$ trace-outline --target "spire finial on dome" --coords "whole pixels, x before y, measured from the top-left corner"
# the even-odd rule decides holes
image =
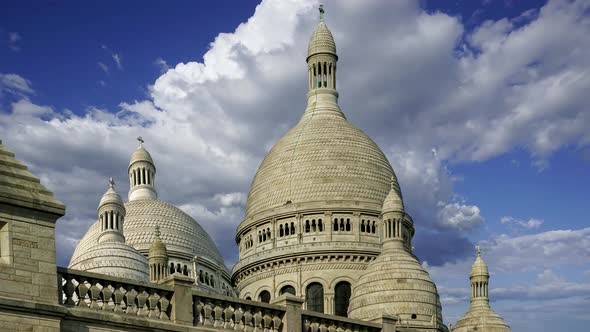
[[[109,188],[113,188],[114,190],[115,182],[115,181],[113,177],[111,176],[109,179]]]
[[[142,136],[138,136],[137,139],[140,143],[140,147],[143,147],[144,140],[143,140]]]
[[[481,256],[481,249],[480,245],[476,245],[476,249],[478,257],[479,256]]]
[[[323,6],[323,4],[320,4],[319,7],[320,17],[320,21],[324,21],[324,11],[325,13]]]
[[[393,174],[390,179],[390,189],[393,190],[394,190],[395,184],[395,177]]]

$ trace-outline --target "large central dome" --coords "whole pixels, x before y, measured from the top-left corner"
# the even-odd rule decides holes
[[[300,206],[306,203],[340,200],[360,202],[379,210],[390,187],[390,179],[395,173],[382,151],[366,134],[346,120],[342,113],[314,108],[307,111],[298,124],[276,143],[263,161],[252,183],[247,204],[246,218],[252,217],[261,212],[288,204],[296,204]]]

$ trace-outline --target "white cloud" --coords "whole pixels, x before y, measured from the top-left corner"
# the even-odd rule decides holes
[[[470,231],[483,223],[483,218],[480,213],[480,209],[476,206],[472,205],[465,205],[457,203],[451,203],[447,204],[441,203],[442,208],[439,212],[439,217],[442,224],[448,227],[462,231]]]
[[[0,73],[0,98],[4,92],[17,95],[29,95],[35,93],[31,86],[31,82],[19,75],[15,74],[4,74]]]
[[[113,54],[111,55],[113,59],[116,64],[116,65],[119,70],[123,70],[122,59],[120,55],[120,54],[115,53],[111,53]]]
[[[170,68],[170,67],[166,61],[163,58],[159,57],[154,61],[154,64],[158,66],[160,68],[160,72],[163,74],[167,72]]]
[[[17,32],[8,32],[8,47],[13,51],[19,51],[21,48],[19,44],[20,40],[22,40],[22,36]]]
[[[544,222],[544,221],[539,219],[533,218],[531,218],[527,220],[518,219],[513,217],[507,216],[503,216],[500,220],[501,223],[504,224],[511,226],[515,226],[521,228],[530,230],[531,229],[535,229],[540,227]]]

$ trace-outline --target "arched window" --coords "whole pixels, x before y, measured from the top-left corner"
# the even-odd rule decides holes
[[[335,285],[334,305],[335,311],[335,315],[340,316],[347,317],[347,313],[351,295],[351,284],[345,281],[342,281]]]
[[[295,233],[295,227],[293,221],[291,224],[291,234],[294,235]]]
[[[344,231],[345,227],[344,229],[345,226],[344,225],[344,220],[342,217],[340,220],[340,231]]]
[[[296,292],[294,287],[290,285],[289,285],[282,287],[280,291],[280,295],[282,295],[286,293],[293,294],[291,295],[296,295]]]
[[[361,222],[361,224],[360,228],[361,232],[365,232],[365,221],[364,218]]]
[[[267,228],[267,239],[270,240],[271,238],[271,233],[270,228]]]
[[[183,272],[182,270],[183,275],[188,276],[188,269],[187,265],[184,265]]]
[[[266,303],[270,303],[271,294],[268,291],[264,290],[266,291],[262,291],[259,296],[259,301],[262,302]]]
[[[322,219],[319,219],[318,222],[318,229],[321,233],[323,230],[323,226]]]
[[[312,221],[312,232],[316,232],[317,228],[316,230],[316,221],[314,218]]]
[[[283,225],[280,225],[279,232],[279,236],[281,237],[285,236],[284,235]]]
[[[334,220],[334,231],[338,231],[338,220],[336,217]]]
[[[248,296],[244,299],[247,300],[251,301],[252,300],[251,297]]]
[[[285,224],[285,235],[288,236],[290,234],[289,229],[289,224]]]
[[[371,232],[374,234],[376,233],[376,228],[375,221],[372,222]]]
[[[172,261],[170,264],[170,269],[169,267],[170,273],[171,274],[173,274],[175,272],[174,269],[174,264]]]
[[[315,282],[308,285],[306,291],[306,296],[307,310],[324,313],[324,295],[323,286],[316,282]]]
[[[310,232],[310,225],[309,220],[306,220],[305,223],[305,232],[308,233]]]

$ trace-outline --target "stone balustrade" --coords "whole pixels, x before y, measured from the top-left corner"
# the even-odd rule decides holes
[[[336,316],[310,311],[303,310],[302,313],[302,331],[305,332],[381,332],[383,327],[382,324],[368,322],[350,319],[345,317]]]
[[[280,306],[245,300],[214,294],[197,291],[193,291],[193,301],[194,325],[223,330],[244,331],[261,331],[276,332],[283,331],[282,324],[286,309]]]
[[[57,271],[58,279],[58,295],[59,303],[65,306],[87,308],[91,310],[98,310],[162,320],[170,320],[170,312],[171,308],[170,301],[174,290],[169,286],[140,282],[122,278],[58,267]]]

